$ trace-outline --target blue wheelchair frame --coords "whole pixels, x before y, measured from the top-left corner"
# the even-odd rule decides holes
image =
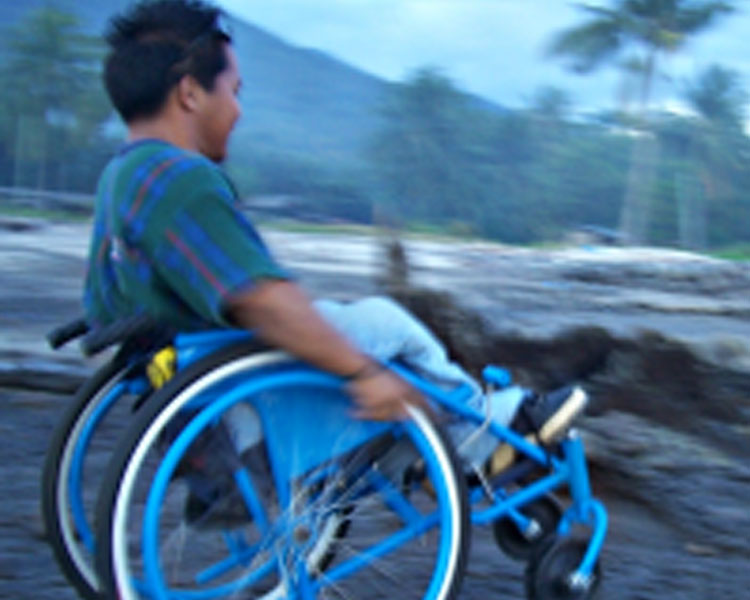
[[[127,395],[139,395],[146,392],[149,388],[148,380],[144,377],[136,377],[137,378],[124,379],[115,384],[94,409],[90,417],[86,422],[73,450],[71,469],[68,475],[68,487],[71,493],[69,498],[74,526],[84,545],[92,555],[95,551],[95,537],[86,516],[83,501],[84,493],[82,487],[84,462],[95,432],[97,428],[118,400]]]
[[[282,416],[276,406],[262,402],[253,402],[265,429],[280,434],[266,441],[280,505],[288,506],[291,500],[289,478],[300,477],[333,456],[343,454],[396,427],[411,427],[408,423],[399,425],[352,420],[341,394],[322,403],[315,399],[294,402],[295,410]],[[230,391],[221,394],[218,400],[210,400],[217,390],[207,391],[207,406],[184,429],[171,445],[157,472],[147,499],[143,525],[144,538],[143,551],[146,574],[146,588],[151,591],[159,590],[167,597],[163,586],[159,564],[158,548],[146,542],[149,531],[159,530],[159,514],[166,488],[180,459],[195,436],[207,425],[215,421],[226,409],[242,399],[268,389],[276,390],[301,386],[338,391],[342,385],[340,378],[308,368],[296,369],[263,375],[256,379],[232,385]],[[366,553],[337,566],[326,573],[325,584],[329,585],[343,579],[363,565],[385,554],[404,541],[424,533],[439,521],[436,515],[420,515],[391,483],[383,479],[369,482],[374,489],[387,497],[389,506],[408,524],[407,529],[381,542]],[[293,529],[296,525],[295,518],[284,517],[281,522],[270,523],[247,472],[241,469],[235,473],[238,485],[256,523],[263,531]],[[250,585],[273,569],[276,562],[271,560],[246,578],[226,586],[223,590],[213,589],[205,594],[195,593],[193,597],[210,597],[218,593],[231,593]],[[259,548],[237,548],[234,557],[202,573],[198,583],[204,582],[242,563],[243,557],[254,554]],[[322,583],[311,580],[303,568],[296,576],[304,598],[314,598]],[[285,451],[293,441],[310,451],[292,461]],[[447,558],[447,548],[441,548],[437,570],[443,569]],[[335,439],[335,448],[324,443]],[[310,426],[311,421],[315,423],[314,431]],[[425,443],[416,436],[417,443]],[[345,439],[340,433],[345,430]]]
[[[509,444],[539,465],[548,469],[550,473],[508,496],[502,489],[494,490],[490,505],[485,508],[477,507],[488,491],[480,484],[469,491],[469,500],[472,508],[470,517],[473,524],[484,525],[505,517],[511,518],[522,532],[529,524],[529,519],[517,509],[567,484],[573,501],[561,518],[557,531],[560,536],[567,536],[576,523],[591,528],[590,541],[583,559],[572,577],[584,581],[590,578],[603,546],[608,524],[606,510],[600,501],[592,497],[583,443],[579,435],[573,430],[561,443],[562,456],[558,457],[531,443],[512,430],[494,422],[485,423],[485,416],[467,405],[466,401],[473,392],[466,384],[447,391],[420,377],[400,364],[390,362],[389,367],[445,411],[486,429],[499,440]],[[342,430],[342,419],[346,419],[346,410],[339,407],[330,407],[321,418],[321,404],[308,406],[312,412],[296,414],[294,423],[289,421],[290,414],[284,414],[284,426],[274,428],[295,439],[307,439],[307,445],[311,450],[304,462],[292,464],[285,461],[283,439],[271,444],[272,465],[281,465],[274,475],[282,506],[289,500],[287,483],[279,473],[300,475],[330,456],[330,449],[319,444],[328,435],[334,436]],[[175,339],[178,369],[184,368],[227,344],[249,338],[251,334],[245,331],[219,330],[206,332],[178,335]],[[311,370],[272,375],[266,382],[245,382],[220,400],[222,406],[226,406],[266,385],[292,386],[314,382],[333,388],[341,388],[341,378]],[[386,424],[361,421],[355,431],[347,438],[344,448],[337,442],[337,451],[341,452],[372,439],[387,429]],[[503,387],[510,384],[510,375],[503,369],[491,366],[484,369],[483,376],[487,383]],[[258,404],[261,420],[273,428],[279,413]],[[242,484],[250,505],[259,510],[260,505],[250,485]],[[175,448],[174,464],[165,464],[165,473],[171,472],[189,439],[189,431],[182,446]],[[153,519],[158,513],[158,502],[155,498],[150,513]],[[264,515],[254,512],[255,519],[264,519]],[[308,426],[311,421],[316,423],[315,432]],[[351,433],[351,419],[347,423]],[[166,485],[166,478],[160,484]]]
[[[607,529],[607,513],[602,504],[592,497],[582,440],[573,432],[560,443],[561,455],[551,454],[506,427],[485,420],[485,416],[468,406],[466,401],[473,392],[467,385],[447,391],[418,376],[400,364],[392,363],[389,367],[421,392],[444,412],[484,427],[501,442],[506,442],[549,472],[542,477],[509,495],[502,488],[489,490],[478,484],[468,491],[472,524],[489,524],[501,518],[509,518],[524,532],[531,521],[519,509],[564,485],[569,486],[572,503],[562,516],[557,528],[559,536],[567,536],[575,524],[590,527],[591,536],[584,556],[572,577],[584,582],[591,577],[603,545]],[[260,403],[255,405],[265,428],[283,433],[277,440],[268,440],[275,481],[281,505],[286,505],[290,498],[288,475],[301,475],[330,457],[332,449],[319,441],[338,437],[346,422],[347,438],[336,442],[336,452],[343,452],[376,437],[394,425],[352,420],[346,408],[339,405],[326,406],[323,416],[321,404],[307,403],[308,412],[297,412],[292,423],[288,412],[283,415],[283,427],[279,425],[280,412]],[[164,457],[148,497],[143,529],[157,528],[160,503],[170,476],[187,446],[199,430],[231,404],[266,387],[313,385],[339,391],[343,385],[340,378],[308,367],[266,374],[261,378],[240,383],[214,401],[217,389],[196,400],[202,411],[178,436]],[[114,386],[92,414],[75,449],[69,481],[74,523],[87,548],[94,552],[94,538],[79,499],[83,496],[79,484],[83,460],[94,430],[117,400],[127,394],[141,394],[149,390],[150,384],[144,376],[138,376],[123,380]],[[250,340],[253,334],[237,329],[178,334],[173,341],[177,359],[176,371],[181,371],[201,359],[233,343]],[[248,474],[244,471],[238,471],[238,484],[257,524],[270,526]],[[387,496],[390,506],[408,523],[414,516],[406,499],[387,482],[373,482]],[[375,559],[399,540],[387,540],[368,555],[335,567],[327,575],[328,580],[344,577],[359,564]],[[158,557],[153,546],[144,543],[143,551],[148,589],[159,589]],[[489,366],[482,374],[486,382],[500,388],[510,384],[510,378],[506,370]],[[302,463],[297,456],[293,465],[286,458],[284,449],[290,437],[311,449]],[[314,597],[317,585],[300,573],[304,597]],[[408,528],[409,535],[417,535],[431,524],[423,521]],[[206,572],[203,577],[210,579],[216,572]],[[307,425],[313,420],[316,424],[315,432]],[[219,570],[229,565],[217,565]]]

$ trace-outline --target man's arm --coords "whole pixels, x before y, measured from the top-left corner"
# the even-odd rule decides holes
[[[231,296],[226,303],[226,311],[231,320],[241,327],[254,330],[262,339],[319,368],[343,376],[354,376],[349,387],[358,406],[357,415],[363,418],[378,419],[392,419],[404,416],[404,402],[422,404],[423,400],[417,391],[391,372],[380,368],[373,360],[357,350],[321,317],[302,290],[293,282],[271,279],[262,281],[251,290]]]

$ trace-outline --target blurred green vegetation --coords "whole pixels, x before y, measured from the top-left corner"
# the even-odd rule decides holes
[[[652,223],[655,211],[676,209],[671,221],[676,221],[680,246],[705,247],[709,238],[708,224],[707,183],[699,181],[699,172],[717,156],[705,157],[706,138],[681,124],[683,138],[662,157],[664,119],[651,111],[649,105],[655,80],[670,77],[661,67],[665,57],[683,50],[689,41],[735,10],[735,2],[711,0],[609,0],[602,3],[577,5],[585,17],[583,22],[554,35],[549,48],[549,55],[566,58],[571,71],[584,75],[604,66],[615,66],[623,75],[620,90],[625,121],[635,135],[628,167],[628,180],[621,206],[619,228],[632,243],[643,243],[659,239],[662,222]],[[718,106],[705,100],[717,93],[723,109],[727,109],[727,87],[710,75],[723,72],[719,66],[708,70],[696,89],[687,91],[687,97],[713,131],[720,125],[742,129],[742,111],[737,104],[728,112],[721,112]],[[671,184],[675,202],[661,206],[655,192]],[[664,170],[665,163],[672,163],[671,169]],[[667,227],[666,236],[672,236]]]
[[[76,15],[50,7],[28,13],[21,22],[6,27],[3,36],[3,60],[0,70],[3,85],[0,89],[0,180],[6,186],[73,191],[91,190],[91,182],[118,142],[105,134],[105,123],[110,118],[111,110],[99,82],[99,65],[103,54],[99,39],[84,33]]]
[[[73,212],[69,210],[53,208],[39,208],[30,206],[18,205],[0,205],[0,216],[7,217],[14,217],[33,220],[37,219],[45,221],[60,222],[69,222],[86,221],[90,219],[90,215]]]
[[[370,224],[463,237],[483,237],[510,243],[534,244],[559,240],[581,224],[620,231],[632,187],[634,162],[648,140],[649,169],[638,176],[639,209],[644,213],[636,241],[693,248],[750,247],[750,139],[744,129],[748,98],[736,73],[714,64],[683,86],[683,98],[695,109],[695,117],[643,110],[580,117],[565,92],[552,88],[538,89],[525,108],[509,110],[465,93],[438,69],[420,69],[399,84],[385,83],[315,51],[295,48],[248,24],[236,23],[235,40],[242,61],[244,118],[234,136],[228,169],[250,208],[263,198],[272,198],[274,218],[301,218],[347,230],[345,223]],[[63,9],[45,3],[7,19],[0,45],[0,186],[92,193],[100,169],[121,142],[123,130],[110,107],[100,84],[100,64],[104,49],[92,30],[125,2],[113,0],[79,13],[69,1]],[[582,41],[568,38],[567,52]],[[654,77],[653,72],[640,70],[641,77]],[[641,0],[644,7],[661,3]],[[626,71],[633,77],[634,61]]]

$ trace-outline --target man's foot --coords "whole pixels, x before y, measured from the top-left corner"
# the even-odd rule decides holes
[[[532,393],[522,401],[510,426],[517,433],[523,435],[528,442],[552,445],[563,438],[575,420],[583,411],[587,403],[587,396],[581,387],[576,386],[562,388],[546,394]],[[507,469],[515,462],[518,452],[511,444],[502,443],[494,451],[487,463],[487,474],[492,477]]]
[[[562,439],[570,428],[575,420],[584,410],[588,399],[586,394],[582,388],[576,386],[561,388],[547,394],[531,394],[522,401],[511,424],[511,428],[522,435],[533,434],[539,442],[545,445],[551,445]]]

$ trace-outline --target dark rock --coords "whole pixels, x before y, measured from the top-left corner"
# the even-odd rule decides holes
[[[561,276],[569,280],[632,288],[642,288],[690,294],[708,294],[712,295],[750,290],[750,269],[746,264],[704,259],[690,262],[682,261],[675,263],[655,261],[645,262],[620,262],[613,268],[612,264],[598,263],[575,263],[561,269]]]
[[[0,355],[0,387],[31,390],[65,394],[74,393],[91,373],[91,369],[86,367],[79,363],[73,363],[66,361],[45,360],[23,355]]]
[[[0,230],[4,230],[14,232],[21,232],[38,230],[44,227],[46,221],[39,219],[35,219],[23,217],[6,216],[0,215]]]
[[[637,501],[699,545],[716,549],[737,552],[750,556],[750,508],[748,501],[750,465],[746,457],[731,457],[695,435],[683,434],[634,415],[612,411],[603,417],[585,419],[581,426],[593,475],[597,485],[609,494],[628,497]]]
[[[582,383],[591,396],[589,414],[603,414],[611,410],[625,411],[677,430],[701,436],[727,451],[741,453],[747,450],[747,436],[733,429],[731,425],[746,422],[750,406],[750,374],[719,366],[705,360],[684,343],[667,339],[659,333],[644,331],[634,339],[621,339],[599,327],[574,328],[548,339],[530,339],[518,333],[490,333],[491,327],[476,314],[459,306],[449,294],[414,288],[401,290],[396,298],[429,326],[446,345],[450,355],[476,375],[488,363],[502,365],[511,370],[516,381],[539,390],[550,390],[572,382]]]
[[[569,328],[556,335],[532,338],[517,331],[496,332],[486,321],[448,293],[403,287],[397,289],[397,298],[446,342],[450,355],[476,374],[488,362],[509,367],[517,381],[542,390],[573,382],[582,383],[592,398],[587,414],[581,424],[595,492],[615,511],[612,536],[628,539],[628,533],[617,530],[619,519],[624,518],[623,502],[635,507],[629,527],[639,522],[652,524],[631,542],[649,557],[651,543],[662,549],[645,563],[637,565],[626,544],[612,551],[629,565],[621,576],[634,584],[632,596],[622,596],[609,587],[606,597],[660,597],[655,590],[667,585],[673,598],[718,597],[729,597],[747,583],[746,569],[750,552],[750,372],[725,366],[698,347],[651,330],[623,338],[602,327],[589,326]],[[698,588],[689,582],[702,582],[712,559],[725,575],[722,583]],[[717,276],[737,288],[746,285],[746,269],[729,267]],[[690,279],[677,277],[661,285],[673,288],[692,284]],[[656,522],[663,529],[653,538]],[[652,276],[645,270],[641,275],[644,281]],[[681,566],[670,570],[670,564]]]
[[[601,597],[610,600],[668,598],[682,600],[744,598],[750,586],[750,522],[750,344],[750,326],[737,315],[750,314],[748,266],[700,259],[662,265],[626,256],[613,263],[609,252],[553,253],[521,250],[436,248],[439,264],[452,265],[429,282],[462,294],[413,287],[430,268],[409,270],[404,246],[390,250],[395,265],[380,283],[445,340],[451,355],[476,374],[489,362],[510,367],[517,381],[543,390],[576,380],[592,395],[587,416],[580,423],[591,468],[593,491],[606,502],[611,524],[602,558],[605,574]],[[86,375],[87,364],[61,352],[34,355],[48,328],[78,313],[84,248],[78,244],[79,231],[49,226],[43,243],[32,233],[22,246],[13,246],[24,234],[2,237],[6,259],[0,310],[3,332],[15,327],[11,340],[33,340],[22,348],[26,354],[0,354],[0,399],[5,409],[0,431],[3,438],[0,480],[7,486],[0,540],[0,597],[73,598],[73,593],[54,567],[48,547],[40,541],[39,522],[28,517],[38,503],[38,479],[48,438],[70,393]],[[470,575],[464,583],[461,598],[523,597],[522,568],[498,555],[489,528],[474,527]],[[316,295],[340,294],[343,300],[376,291],[370,278],[368,254],[353,271],[302,271]],[[305,244],[307,264],[345,263],[348,254],[315,239],[316,254]],[[1,385],[65,390],[56,394],[5,389]],[[292,246],[285,237],[279,247],[283,252]]]

